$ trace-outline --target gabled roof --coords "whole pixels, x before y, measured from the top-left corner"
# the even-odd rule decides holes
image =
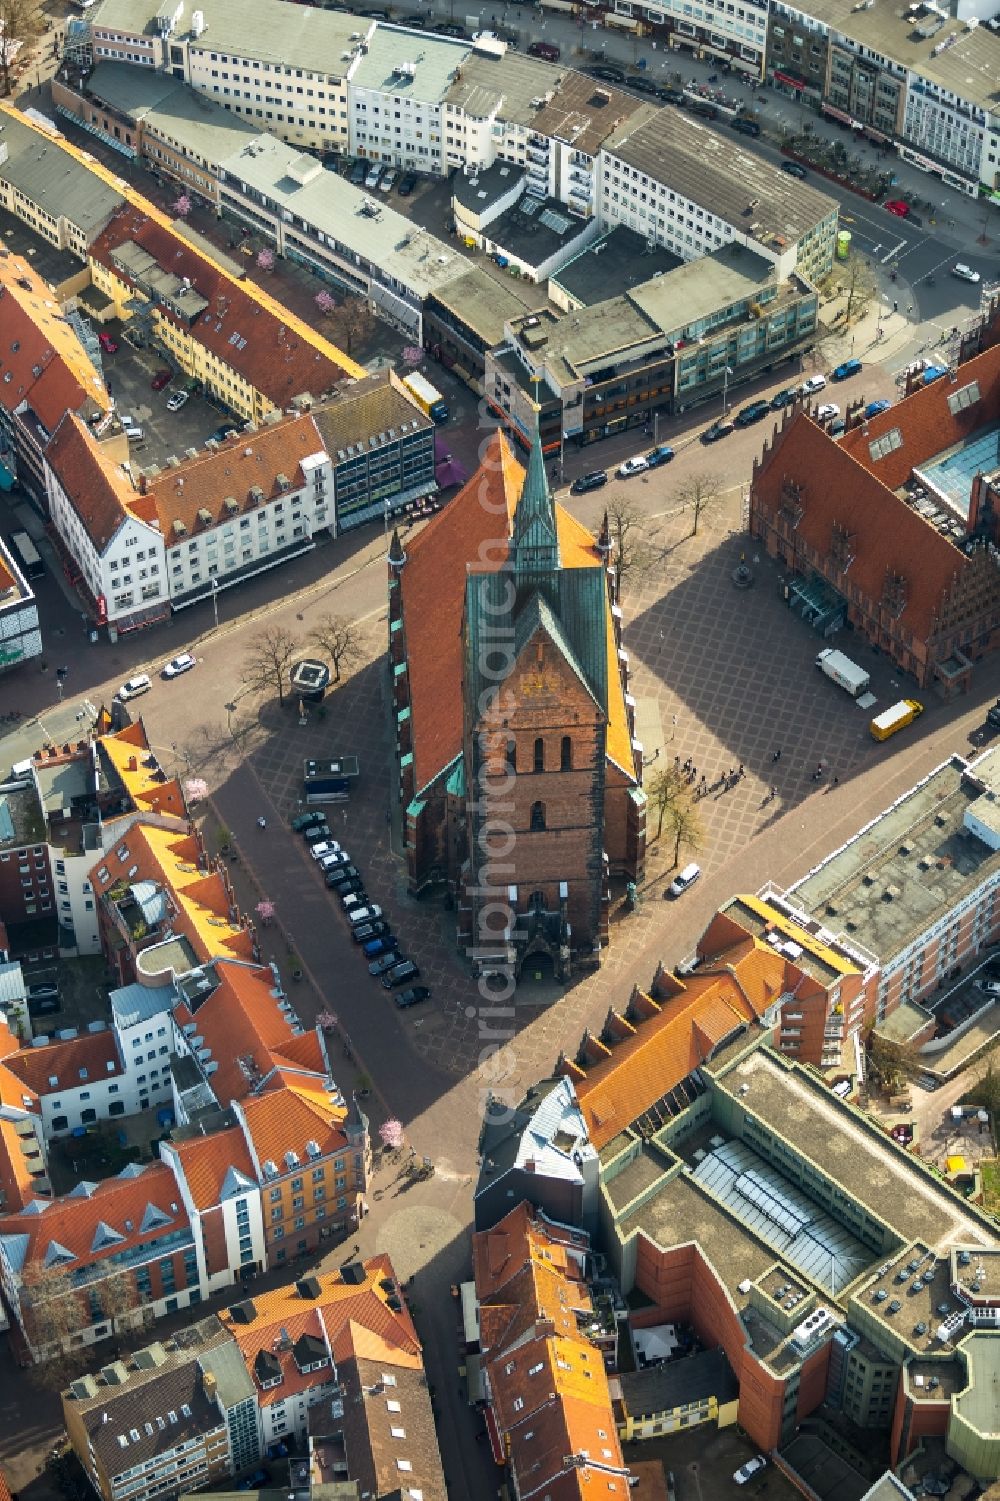
[[[296,416],[263,426],[255,433],[240,433],[225,440],[217,452],[203,452],[162,473],[146,487],[154,502],[162,534],[167,546],[175,545],[181,537],[221,524],[246,511],[253,510],[304,484],[303,461],[311,457],[325,459],[322,439],[311,416]]]
[[[153,258],[158,270],[187,283],[206,305],[190,327],[191,335],[277,407],[285,409],[295,397],[307,394],[320,397],[346,378],[359,378],[364,372],[357,364],[252,283],[236,279],[179,234],[138,194],[130,194],[132,201],[117,212],[89,249],[92,258],[122,280],[133,281],[115,262],[115,252],[136,246]],[[160,304],[161,313],[186,331],[188,324]]]
[[[341,1123],[347,1116],[346,1105],[321,1105],[311,1092],[289,1087],[265,1092],[242,1101],[241,1108],[255,1157],[262,1165],[269,1160],[275,1163],[280,1173],[288,1172],[292,1166],[287,1155],[293,1151],[303,1167],[307,1166],[311,1158],[307,1143],[315,1142],[322,1157],[347,1149],[348,1140]]]
[[[6,1058],[3,1062],[25,1085],[39,1096],[51,1095],[68,1090],[84,1088],[96,1081],[118,1077],[123,1073],[114,1031],[107,1030],[93,1034],[87,1033],[69,1040],[52,1042],[43,1047],[24,1048]]]
[[[208,1051],[204,1060],[218,1065],[210,1077],[210,1085],[223,1108],[253,1092],[276,1064],[274,1054],[296,1041],[290,1019],[279,1007],[273,971],[268,967],[218,961],[214,967],[219,983],[196,1011],[196,1029]],[[181,1004],[174,1010],[177,1023],[181,1027],[194,1018],[187,1005]]]
[[[47,284],[26,260],[3,251],[0,255],[0,322],[4,328],[0,341],[0,403],[11,413],[25,401],[49,434],[54,432],[66,410],[88,415],[106,413],[109,403],[107,389]]]
[[[186,818],[187,809],[179,782],[164,773],[150,747],[143,723],[140,717],[132,724],[114,733],[101,736],[97,742],[99,754],[105,758],[127,791],[134,805],[141,810]]]
[[[257,1185],[257,1176],[242,1129],[237,1125],[208,1135],[170,1143],[170,1150],[175,1154],[196,1210],[203,1211],[210,1209],[240,1191],[237,1184]]]
[[[98,553],[103,553],[122,526],[129,520],[149,526],[142,514],[143,507],[120,467],[111,460],[84,423],[70,410],[59,424],[46,449],[45,458]]]

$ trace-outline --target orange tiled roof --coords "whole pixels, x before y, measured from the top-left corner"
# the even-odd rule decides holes
[[[610,1055],[584,1070],[563,1067],[563,1072],[570,1072],[593,1147],[599,1150],[672,1089],[709,1056],[712,1050],[741,1024],[755,1021],[779,992],[790,962],[753,939],[735,956],[727,954],[725,970],[692,975],[675,995],[662,1002],[644,997],[652,1016],[637,1025],[635,1033],[612,1046]]]
[[[121,468],[108,457],[99,443],[71,410],[59,423],[46,449],[46,459],[97,551],[103,552],[124,523],[132,516],[141,520],[134,508],[135,493]]]
[[[113,734],[106,734],[100,737],[100,749],[108,758],[137,808],[181,818],[186,817],[187,811],[180,784],[175,778],[166,778],[150,748],[143,722],[140,717],[132,724]]]
[[[136,244],[153,257],[158,266],[189,282],[209,304],[190,330],[194,338],[277,407],[285,409],[296,396],[309,393],[317,397],[332,390],[341,380],[365,373],[352,360],[303,323],[248,282],[237,280],[164,222],[138,194],[129,194],[131,201],[122,208],[90,246],[89,256],[123,281],[129,280],[114,264],[113,251],[125,244]],[[174,316],[160,303],[160,312],[168,318]],[[178,317],[177,324],[187,332],[187,324]]]
[[[161,532],[168,545],[176,541],[181,526],[190,535],[210,525],[217,525],[242,511],[253,510],[283,494],[285,489],[299,489],[305,480],[300,466],[305,459],[324,453],[322,438],[311,416],[295,416],[262,428],[254,433],[242,433],[225,440],[218,452],[200,453],[174,469],[165,470],[147,489],[155,504]],[[263,491],[264,501],[250,500],[250,491],[254,486]],[[203,510],[208,512],[212,520],[206,523],[198,518]],[[279,483],[279,475],[288,482],[283,488]]]
[[[236,1126],[204,1136],[171,1143],[170,1149],[175,1152],[196,1208],[202,1211],[212,1208],[220,1202],[222,1190],[230,1173],[234,1171],[255,1184],[258,1180],[256,1169],[253,1163],[241,1127]]]
[[[259,1081],[266,1077],[275,1064],[274,1053],[296,1040],[288,1017],[280,1010],[274,994],[274,977],[271,968],[220,962],[215,966],[220,984],[198,1009],[196,1025],[211,1058],[218,1066],[211,1080],[213,1090],[223,1106],[249,1095]],[[182,1026],[192,1019],[185,1005],[175,1007],[178,1024]]]
[[[82,1035],[67,1041],[55,1041],[44,1047],[25,1048],[7,1058],[4,1065],[39,1096],[80,1088],[85,1082],[120,1076],[123,1072],[113,1030]]]
[[[364,1260],[365,1281],[347,1284],[340,1271],[312,1273],[320,1288],[316,1298],[303,1297],[296,1282],[253,1297],[256,1313],[250,1325],[235,1320],[228,1310],[218,1315],[234,1337],[252,1378],[256,1358],[262,1350],[278,1358],[282,1373],[282,1384],[267,1391],[257,1390],[261,1405],[283,1400],[331,1378],[329,1367],[313,1373],[299,1373],[291,1350],[280,1348],[286,1333],[293,1344],[305,1334],[320,1339],[339,1365],[356,1354],[413,1370],[422,1367],[421,1346],[404,1299],[400,1310],[390,1309],[388,1299],[397,1290],[390,1258],[384,1254]]]
[[[329,1105],[325,1109],[300,1090],[286,1088],[248,1097],[240,1103],[256,1159],[262,1164],[270,1159],[284,1172],[286,1153],[294,1151],[303,1165],[309,1162],[307,1143],[315,1140],[323,1157],[347,1149],[347,1137],[340,1124],[347,1116],[346,1106]]]
[[[480,1299],[499,1291],[531,1261],[540,1261],[567,1278],[578,1281],[581,1277],[578,1257],[586,1239],[583,1234],[557,1225],[542,1217],[525,1200],[491,1229],[473,1235],[473,1272]],[[570,1255],[570,1247],[576,1245],[577,1256]]]
[[[47,1203],[40,1213],[26,1211],[0,1219],[0,1234],[26,1234],[29,1243],[24,1262],[40,1267],[56,1265],[69,1268],[88,1265],[126,1249],[139,1247],[167,1233],[189,1228],[189,1221],[172,1170],[161,1161],[139,1171],[128,1169],[121,1175],[95,1185],[82,1184],[70,1194]],[[103,1224],[112,1233],[99,1236]]]
[[[24,258],[5,253],[0,258],[0,323],[5,331],[0,350],[0,402],[10,412],[26,402],[49,433],[53,432],[66,412],[106,413],[109,403],[107,390],[47,283]]]

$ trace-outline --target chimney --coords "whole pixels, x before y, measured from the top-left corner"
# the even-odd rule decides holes
[[[128,764],[128,770],[132,772],[137,771],[138,767],[137,759],[134,755],[129,757]]]
[[[218,1393],[216,1376],[211,1371],[202,1371],[202,1377],[203,1389],[206,1399],[211,1402],[216,1402]]]

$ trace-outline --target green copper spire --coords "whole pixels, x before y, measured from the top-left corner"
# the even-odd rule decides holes
[[[535,403],[536,421],[528,463],[522,488],[513,519],[513,550],[515,569],[518,574],[538,575],[550,572],[559,567],[558,539],[554,504],[546,474],[539,429],[540,407]]]

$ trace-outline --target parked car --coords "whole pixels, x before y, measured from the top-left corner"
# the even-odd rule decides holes
[[[237,435],[240,429],[234,422],[222,423],[210,436],[215,441],[221,443],[231,436]]]
[[[386,973],[402,962],[402,956],[394,950],[383,954],[371,961],[368,966],[369,973],[374,976],[380,976]]]
[[[777,411],[793,404],[798,393],[795,388],[784,388],[772,397],[770,403],[771,409]]]
[[[406,959],[389,969],[381,976],[381,982],[384,988],[390,990],[420,977],[419,966],[412,960]]]
[[[428,986],[418,985],[406,989],[397,993],[394,998],[396,1005],[401,1008],[406,1008],[422,1002],[430,998],[432,992]]]
[[[331,830],[327,821],[320,824],[314,825],[304,832],[303,836],[306,844],[315,846],[321,843],[325,843],[330,838]]]
[[[838,382],[845,380],[859,373],[862,369],[862,362],[856,358],[851,358],[836,366],[831,373],[831,381]]]
[[[373,919],[366,922],[360,923],[354,927],[351,935],[355,943],[362,944],[373,937],[389,933],[389,924],[382,919]]]
[[[319,864],[327,886],[335,887],[337,882],[331,879],[337,872],[350,862],[349,857],[344,851],[325,856]]]
[[[108,333],[102,331],[98,335],[98,342],[103,352],[110,354],[118,353],[119,345]]]
[[[363,161],[358,161],[354,165],[351,171],[349,181],[356,186],[360,186],[364,183],[367,171],[367,164]]]
[[[676,878],[671,882],[668,888],[669,895],[675,899],[684,893],[692,885],[697,881],[701,873],[700,867],[695,863],[690,863],[680,871]]]
[[[529,56],[535,57],[552,62],[559,62],[561,54],[560,49],[556,44],[544,41],[535,41],[530,44],[527,50]]]
[[[924,369],[924,385],[928,384],[947,374],[946,367],[931,364]]]
[[[687,107],[691,113],[699,117],[714,121],[719,118],[719,111],[715,105],[706,100],[698,99],[686,99]]]
[[[800,180],[806,180],[808,175],[807,171],[800,163],[789,160],[785,160],[780,165],[780,169],[788,175],[796,178]]]
[[[417,183],[418,179],[416,174],[412,172],[405,172],[398,182],[397,189],[398,196],[410,196]]]
[[[765,418],[770,410],[770,403],[765,400],[758,400],[749,404],[738,412],[734,420],[734,426],[738,428],[745,428]]]
[[[154,391],[161,391],[169,384],[173,377],[173,372],[168,369],[160,369],[154,376],[151,382],[151,389]]]
[[[911,212],[909,204],[903,200],[888,200],[884,205],[887,212],[895,217],[904,218],[908,218]]]
[[[608,476],[605,470],[597,470],[579,477],[571,485],[570,494],[582,494],[603,487],[608,481]]]
[[[321,861],[323,857],[329,854],[339,852],[340,846],[337,841],[328,838],[321,842],[312,844],[310,850],[310,854],[314,860]]]
[[[701,434],[701,443],[706,444],[711,444],[734,432],[734,422],[727,420],[719,420],[714,423]]]
[[[734,1472],[733,1477],[734,1482],[739,1485],[746,1484],[753,1476],[766,1467],[767,1461],[764,1456],[758,1454]]]
[[[356,875],[347,882],[342,884],[336,888],[336,893],[339,897],[343,906],[353,905],[355,901],[367,902],[368,898],[362,877],[360,875]]]
[[[835,437],[842,436],[846,430],[846,423],[844,418],[839,418],[832,422],[828,430],[830,436]]]
[[[360,878],[360,871],[352,864],[345,864],[329,871],[329,884],[341,886],[347,884],[356,878]]]
[[[730,121],[731,128],[735,131],[753,137],[759,137],[761,133],[761,127],[757,121],[741,117],[737,117]]]
[[[316,825],[327,822],[326,813],[319,810],[312,810],[300,814],[293,818],[291,825],[292,830],[296,832],[302,832]]]
[[[54,982],[41,982],[34,984],[29,984],[26,988],[27,997],[29,1001],[37,1001],[58,999],[59,995],[58,985]]]
[[[41,1016],[57,1014],[61,1009],[59,997],[34,999],[29,996],[27,1001],[29,1017],[36,1018]]]
[[[800,387],[800,394],[807,395],[813,394],[825,389],[827,382],[825,375],[817,373],[807,378]]]
[[[366,906],[361,905],[348,911],[347,915],[352,927],[358,927],[363,924],[368,924],[383,916],[382,908],[377,904],[372,903]]]
[[[979,979],[974,982],[976,988],[987,994],[994,995],[1000,995],[1000,982],[995,980],[983,979]]]
[[[190,392],[183,389],[174,392],[167,400],[167,409],[171,412],[177,412],[185,405],[190,398]]]
[[[460,38],[464,38],[466,35],[465,28],[458,23],[446,21],[436,23],[432,26],[432,30],[442,35]]]
[[[377,163],[370,168],[364,180],[364,185],[367,189],[374,190],[377,186],[381,176],[382,168],[381,164]]]
[[[870,419],[891,408],[892,402],[887,399],[877,399],[867,404],[864,410],[864,414],[865,419]]]
[[[682,90],[666,86],[660,86],[657,92],[657,96],[662,102],[677,106],[682,105],[684,101],[684,95]]]
[[[373,959],[380,955],[387,953],[395,949],[397,940],[391,932],[390,932],[383,935],[375,937],[364,942],[362,951],[367,958]]]
[[[581,69],[581,71],[598,80],[620,85],[625,84],[626,78],[624,70],[613,66],[601,65],[594,65]]]
[[[816,411],[816,419],[821,422],[830,421],[840,416],[840,408],[838,404],[831,402],[826,402],[819,405]]]
[[[965,263],[956,263],[952,269],[952,275],[969,283],[979,283],[981,279],[980,273],[974,270]]]
[[[662,444],[650,451],[646,456],[647,468],[655,468],[671,461],[675,455],[675,451],[670,445]]]
[[[195,657],[189,653],[181,653],[166,664],[161,672],[161,676],[167,679],[172,679],[191,670],[197,665]]]
[[[150,677],[145,674],[139,674],[127,680],[120,688],[116,696],[122,701],[126,702],[147,692],[152,686]]]
[[[616,471],[617,477],[624,479],[645,471],[649,467],[646,457],[642,455],[636,455],[625,460]]]
[[[626,79],[626,87],[636,92],[656,97],[659,93],[659,87],[653,79],[640,76]]]
[[[379,185],[379,190],[384,193],[388,194],[391,190],[399,175],[397,170],[391,169],[383,177]]]

